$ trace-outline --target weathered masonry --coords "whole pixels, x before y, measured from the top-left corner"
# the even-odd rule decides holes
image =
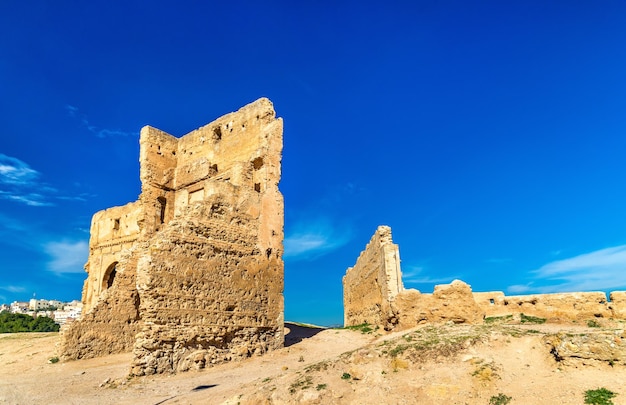
[[[141,194],[138,201],[96,213],[92,219],[89,257],[86,269],[88,276],[83,289],[84,317],[64,332],[62,350],[65,358],[82,358],[133,350],[134,358],[131,373],[137,375],[185,370],[259,354],[283,346],[283,199],[278,187],[281,173],[282,119],[276,117],[269,99],[260,99],[178,139],[149,125],[142,129],[140,139],[140,162]]]
[[[599,292],[544,294],[517,296],[506,296],[501,292],[473,293],[469,285],[456,279],[449,284],[435,286],[433,294],[424,294],[414,289],[403,289],[398,246],[392,243],[390,227],[380,226],[359,256],[355,265],[348,269],[343,279],[344,301],[344,325],[351,326],[365,323],[381,326],[387,329],[412,327],[424,323],[434,323],[451,321],[457,323],[482,323],[485,317],[519,317],[522,313],[529,316],[545,318],[548,322],[583,322],[593,320],[626,320],[626,291],[611,292],[608,301],[605,293]]]

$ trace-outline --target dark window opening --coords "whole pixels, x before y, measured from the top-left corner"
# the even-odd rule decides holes
[[[158,196],[157,201],[159,204],[159,210],[160,208],[159,216],[160,224],[163,224],[165,221],[166,203],[166,199],[163,197],[159,197]]]
[[[118,263],[114,261],[107,269],[104,274],[102,286],[103,286],[103,290],[105,289],[109,289],[113,285],[116,275],[116,267]]]
[[[120,226],[120,220],[121,219],[118,218],[114,219],[113,229],[115,230],[119,230]]]
[[[261,189],[261,187],[260,183],[255,183],[254,185],[254,189],[255,191],[260,193]]]
[[[107,283],[107,289],[111,287],[113,284],[116,274],[116,269],[114,268],[111,272],[111,273],[108,278]]]
[[[252,163],[253,165],[254,170],[258,170],[262,167],[264,162],[262,157],[258,157],[254,159]]]
[[[495,304],[495,300],[492,298],[490,299],[489,300],[490,304],[493,305]]]

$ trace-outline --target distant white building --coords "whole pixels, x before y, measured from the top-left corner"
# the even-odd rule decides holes
[[[82,311],[82,302],[75,300],[69,303],[68,303],[63,306],[62,310],[58,310],[54,311],[53,316],[55,322],[62,326],[67,323],[80,319]]]
[[[9,306],[5,304],[0,304],[0,312],[5,311],[10,311],[10,306]]]
[[[28,311],[29,307],[29,302],[25,302],[15,301],[11,303],[10,308],[10,312],[15,313],[25,313]]]

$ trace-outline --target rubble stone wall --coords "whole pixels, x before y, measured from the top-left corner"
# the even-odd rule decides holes
[[[454,280],[451,284],[436,285],[432,294],[423,294],[414,289],[407,289],[396,296],[392,305],[394,314],[399,328],[408,328],[427,323],[440,323],[447,322],[476,324],[484,321],[484,311],[478,306],[473,297],[471,287],[467,284],[459,280]]]
[[[393,299],[403,288],[400,270],[399,247],[393,243],[391,236],[391,228],[387,226],[379,226],[364,250],[360,254],[354,266],[348,269],[343,279],[344,303],[344,326],[352,326],[366,323],[373,325],[382,325],[386,327],[388,323],[393,322],[393,314],[391,303]]]
[[[626,319],[626,292],[612,292],[610,296],[612,301],[608,302],[605,292],[581,292],[508,296],[501,292],[483,292],[474,294],[475,300],[488,317],[493,317],[520,314],[544,318],[549,322],[583,321],[603,318]]]
[[[90,230],[89,259],[85,266],[88,276],[84,283],[82,298],[83,304],[83,312],[87,312],[94,306],[103,292],[112,286],[118,271],[116,267],[123,254],[135,244],[140,235],[139,220],[141,213],[141,206],[138,201],[124,206],[111,208],[98,212],[93,216]]]
[[[486,317],[505,317],[509,315],[517,315],[513,323],[520,320],[520,314],[541,318],[553,323],[564,322],[582,322],[603,319],[626,320],[626,291],[617,291],[610,293],[608,301],[604,292],[582,292],[509,296],[505,296],[503,292],[486,292],[474,293],[469,285],[459,280],[455,280],[449,284],[436,285],[432,294],[424,294],[414,289],[404,289],[402,283],[398,249],[391,239],[391,228],[382,225],[377,230],[364,250],[360,254],[354,267],[348,269],[343,279],[344,299],[344,326],[352,326],[366,323],[383,327],[387,329],[413,327],[420,324],[449,322],[478,324],[483,322]]]
[[[134,349],[132,373],[138,375],[185,370],[265,352],[283,345],[283,199],[278,187],[281,171],[282,139],[282,119],[277,118],[270,100],[260,99],[180,138],[148,126],[142,129],[140,139],[140,175],[142,186],[139,201],[97,213],[92,222],[88,276],[82,297],[90,310],[64,334],[65,358],[88,357],[87,351],[105,355],[110,336],[117,334],[122,342],[109,352]],[[120,282],[108,283],[107,278],[114,269]],[[69,348],[80,343],[86,347],[76,352]],[[119,320],[131,325],[120,330]],[[126,316],[132,306],[137,316]]]

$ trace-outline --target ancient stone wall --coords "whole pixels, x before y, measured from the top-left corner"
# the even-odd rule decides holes
[[[178,158],[173,184],[174,210],[173,219],[149,240],[151,249],[142,252],[137,269],[137,281],[143,325],[134,348],[135,357],[132,373],[138,375],[200,368],[206,365],[262,353],[283,345],[283,272],[282,251],[283,229],[283,200],[278,188],[282,147],[282,121],[275,118],[272,106],[267,100],[262,100],[252,107],[245,107],[236,114],[230,114],[181,138],[176,154]],[[142,200],[155,201],[155,196],[167,198],[146,173],[143,180]],[[142,149],[159,149],[146,142],[141,142]],[[164,171],[154,168],[151,172],[159,176]]]
[[[625,319],[626,311],[626,292],[614,292],[610,294],[611,302],[607,301],[607,295],[603,292],[582,292],[505,296],[503,292],[483,292],[474,294],[475,300],[488,317],[492,317],[521,314],[548,319],[548,322],[555,322],[587,321],[597,319]]]
[[[447,322],[476,324],[484,321],[484,311],[478,306],[473,297],[471,287],[467,284],[459,280],[454,280],[451,284],[436,285],[432,294],[424,294],[414,289],[407,289],[396,296],[392,305],[393,311],[399,328],[408,328],[427,323],[440,323]]]
[[[278,189],[282,149],[282,120],[276,117],[270,100],[261,99],[180,138],[151,127],[143,127],[140,139],[140,177],[143,184],[139,201],[97,213],[92,222],[88,275],[82,298],[89,309],[84,318],[64,334],[65,358],[81,358],[92,346],[98,354],[106,354],[104,349],[111,335],[120,334],[120,342],[111,352],[133,349],[135,354],[131,373],[138,375],[183,370],[261,353],[283,345],[283,198]],[[71,351],[71,345],[82,345],[84,349]],[[120,329],[119,320],[132,326]],[[137,315],[126,316],[133,307]],[[121,281],[113,283],[110,274]]]
[[[131,248],[138,239],[140,233],[139,220],[142,210],[138,201],[124,206],[111,208],[98,212],[93,216],[90,230],[89,259],[85,267],[89,275],[84,284],[83,291],[83,312],[88,312],[96,303],[103,292],[112,286],[117,273],[116,267],[124,252]]]
[[[355,266],[348,269],[343,279],[344,297],[344,325],[351,326],[365,323],[381,326],[387,329],[396,328],[407,328],[426,323],[438,323],[451,321],[457,323],[482,323],[485,317],[504,317],[515,314],[518,322],[521,314],[545,319],[549,322],[581,322],[603,319],[626,320],[626,291],[617,291],[610,293],[610,302],[604,292],[586,292],[508,296],[501,292],[472,293],[471,286],[457,279],[450,284],[436,285],[432,294],[424,294],[416,290],[403,288],[399,263],[398,246],[392,243],[390,227],[380,226],[360,256]]]
[[[393,322],[393,314],[391,303],[393,299],[403,288],[400,269],[399,247],[393,243],[391,236],[391,228],[387,226],[379,226],[364,250],[360,254],[354,266],[348,269],[343,279],[344,301],[344,326],[352,326],[366,323],[374,325],[382,325],[386,327]]]

